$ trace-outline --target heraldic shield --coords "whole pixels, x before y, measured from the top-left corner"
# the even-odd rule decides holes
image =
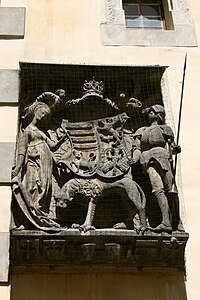
[[[95,175],[105,178],[117,178],[127,173],[130,167],[129,163],[130,159],[130,144],[128,143],[124,133],[124,124],[128,118],[126,112],[115,116],[90,121],[73,123],[63,119],[61,127],[65,130],[68,138],[61,147],[61,151],[62,153],[58,162],[59,166],[67,170],[67,172],[72,172],[83,178],[90,178]]]

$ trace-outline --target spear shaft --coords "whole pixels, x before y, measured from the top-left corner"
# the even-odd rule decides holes
[[[187,60],[187,52],[185,55],[185,58],[183,70],[183,76],[182,83],[181,96],[179,112],[178,126],[177,131],[177,140],[176,142],[178,146],[180,133],[181,120],[182,114],[183,98],[184,89],[185,79],[186,68]],[[177,153],[175,157],[174,174],[174,179],[176,175],[177,163]]]

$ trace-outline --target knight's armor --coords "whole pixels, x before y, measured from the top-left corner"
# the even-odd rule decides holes
[[[172,129],[167,125],[152,125],[148,127],[143,127],[137,130],[135,134],[135,137],[139,138],[140,142],[141,152],[140,162],[146,170],[150,165],[155,163],[156,161],[164,171],[171,171],[171,166],[169,162],[170,155],[169,154],[168,149],[166,149],[166,147],[168,139],[174,140],[174,135]]]

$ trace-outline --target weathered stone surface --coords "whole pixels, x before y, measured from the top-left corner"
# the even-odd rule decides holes
[[[93,78],[83,84],[83,96],[68,100],[65,91],[60,89],[55,92],[45,92],[35,98],[34,102],[21,111],[21,125],[17,146],[15,166],[12,171],[12,185],[13,195],[12,208],[14,220],[12,235],[12,265],[19,266],[37,264],[47,266],[98,264],[123,265],[140,267],[147,266],[167,266],[184,268],[184,251],[188,235],[181,226],[177,191],[172,191],[172,181],[175,185],[172,155],[180,153],[180,148],[174,141],[174,135],[171,127],[165,124],[165,110],[160,99],[157,105],[153,96],[151,107],[144,99],[144,110],[142,101],[122,93],[110,99],[104,97],[104,87],[102,81],[97,81]],[[68,114],[71,109],[71,118]],[[146,197],[149,206],[146,206]]]
[[[10,240],[10,236],[8,232],[0,232],[0,282],[6,282],[8,281],[9,267],[9,250]]]
[[[0,73],[0,102],[3,103],[17,103],[18,101],[19,86],[18,75],[19,71],[17,70],[2,70],[1,68]]]
[[[136,46],[189,46],[197,46],[197,40],[195,32],[193,25],[177,25],[175,30],[164,30],[160,31],[147,29],[148,30],[136,30],[128,29],[123,25],[115,25],[107,23],[105,24],[101,24],[101,29],[102,43],[105,45],[113,45]]]
[[[29,231],[25,230],[12,232],[11,243],[11,260],[13,266],[33,266],[37,264],[45,266],[52,265],[58,266],[67,265],[67,266],[74,265],[81,266],[89,263],[92,265],[115,265],[131,267],[158,267],[162,266],[184,268],[184,253],[185,247],[188,237],[187,233],[174,232],[171,234],[166,234],[146,233],[142,236],[138,236],[136,232],[131,230],[99,229],[84,234],[75,228],[70,230],[61,232],[58,234],[48,234],[43,231]]]
[[[12,39],[23,38],[25,33],[25,12],[26,12],[25,8],[21,7],[0,7],[0,21],[1,19],[0,26],[0,39]]]
[[[22,118],[17,148],[16,162],[12,172],[12,182],[14,203],[18,204],[24,217],[37,229],[59,232],[63,230],[67,231],[69,227],[85,232],[98,228],[133,229],[139,234],[149,230],[157,232],[165,232],[170,233],[174,230],[184,231],[179,216],[179,205],[177,191],[171,200],[172,186],[175,174],[171,163],[172,155],[180,152],[180,147],[175,144],[173,131],[165,122],[165,111],[162,105],[156,104],[142,111],[142,102],[133,97],[129,98],[122,92],[115,101],[104,97],[104,88],[102,82],[94,79],[86,81],[83,86],[83,97],[66,101],[65,91],[60,89],[55,92],[45,92],[38,96],[34,102],[25,109],[25,114]],[[153,218],[146,216],[146,194],[153,205],[157,204],[159,210],[157,216],[151,208],[150,214],[154,214]],[[143,180],[144,175],[133,175],[134,168],[137,164],[146,171],[149,181],[145,187]],[[29,225],[16,214],[17,209],[13,207],[13,213],[16,227],[23,225],[26,229]],[[67,116],[67,112],[71,109],[78,120],[74,122],[63,118],[63,113]],[[80,105],[87,111],[87,107],[93,109],[94,119],[89,115],[83,116]],[[99,107],[106,108],[99,117],[99,111],[90,103],[99,103]],[[110,208],[109,219],[104,220],[105,206],[107,212]],[[106,193],[108,203],[98,200],[103,200]],[[144,121],[143,125],[136,117],[136,113],[140,120]],[[128,119],[133,121],[127,125]],[[99,224],[94,221],[101,219]],[[91,247],[83,248],[90,251]],[[114,246],[106,249],[116,249]],[[58,111],[64,111],[60,115]],[[114,196],[111,195],[114,190]]]
[[[58,299],[59,295],[59,300],[74,299],[90,300],[97,299],[102,299],[107,300],[112,299],[119,300],[124,299],[128,300],[137,299],[153,300],[158,299],[176,299],[187,300],[184,282],[184,272],[173,268],[139,268],[130,267],[130,268],[113,267],[110,265],[104,268],[101,266],[94,267],[81,265],[80,267],[73,266],[70,270],[69,266],[62,268],[55,268],[55,273],[53,267],[46,268],[43,266],[39,269],[37,268],[34,273],[29,273],[33,271],[33,267],[29,268],[26,267],[18,269],[18,272],[12,276],[12,300],[27,299],[32,300],[39,299],[43,296],[50,300]]]
[[[22,119],[17,149],[16,162],[12,172],[12,180],[13,194],[24,214],[29,221],[39,229],[58,231],[63,230],[55,210],[55,205],[66,212],[69,203],[77,197],[87,199],[89,203],[85,217],[82,211],[84,222],[76,218],[70,226],[85,231],[94,230],[93,221],[95,214],[95,209],[99,199],[103,194],[104,190],[108,190],[121,188],[127,195],[128,200],[126,221],[121,219],[112,225],[115,229],[126,228],[133,228],[133,219],[137,210],[140,221],[137,232],[144,231],[146,226],[145,207],[145,195],[142,189],[133,179],[131,173],[131,154],[130,137],[126,136],[129,142],[124,138],[124,125],[129,118],[125,112],[118,113],[119,109],[116,102],[103,97],[103,84],[94,79],[83,83],[83,97],[65,101],[65,90],[57,90],[56,93],[46,92],[37,97],[35,101],[25,109],[25,114]],[[84,120],[81,113],[80,122],[72,122],[62,119],[55,123],[56,111],[71,106],[79,108],[79,104],[87,105],[93,99],[107,108],[108,117]],[[133,110],[141,108],[141,101],[133,101],[132,97],[126,105]],[[59,179],[60,168],[65,178],[67,173],[71,173],[72,179],[63,181],[59,188]],[[21,220],[16,216],[16,224],[20,225]],[[65,222],[64,227],[68,226]]]
[[[12,168],[14,160],[15,148],[15,144],[13,143],[0,143],[0,158],[1,156],[0,165],[0,183],[10,183],[11,179],[10,173],[11,173]]]
[[[106,3],[106,12],[108,23],[119,24],[123,24],[125,23],[124,18],[124,11],[122,9],[122,5],[120,0],[107,0]]]
[[[176,165],[172,169],[171,161],[173,153],[175,155],[181,152],[181,147],[175,143],[174,134],[170,126],[165,124],[165,112],[164,107],[158,104],[156,104],[148,108],[144,109],[143,113],[147,115],[149,126],[139,128],[134,134],[134,136],[137,148],[133,153],[133,160],[136,161],[140,160],[140,162],[147,173],[151,183],[152,191],[160,208],[162,215],[162,219],[160,225],[153,229],[158,232],[172,232],[172,227],[184,231],[179,214],[179,202],[178,193],[175,184]],[[170,200],[171,200],[174,210],[170,218]]]

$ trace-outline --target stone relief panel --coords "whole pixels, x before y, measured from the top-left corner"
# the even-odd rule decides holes
[[[174,231],[184,232],[179,210],[179,199],[174,176],[175,173],[173,159],[181,150],[180,146],[176,145],[174,134],[170,126],[165,123],[165,111],[162,100],[161,80],[165,67],[133,67],[57,66],[39,66],[31,69],[29,64],[22,64],[21,76],[20,123],[19,132],[16,149],[16,158],[12,173],[12,185],[13,197],[12,208],[13,220],[12,231],[35,230],[41,230],[45,232],[67,232],[71,230],[77,230],[82,233],[93,232],[97,229],[130,230],[137,234],[154,233],[163,233],[170,234]],[[54,250],[54,244],[44,244]],[[64,247],[61,240],[58,251]],[[42,92],[43,86],[50,88]],[[30,91],[33,96],[30,101]],[[93,254],[88,254],[85,247],[86,256]],[[54,87],[59,87],[53,92]]]

